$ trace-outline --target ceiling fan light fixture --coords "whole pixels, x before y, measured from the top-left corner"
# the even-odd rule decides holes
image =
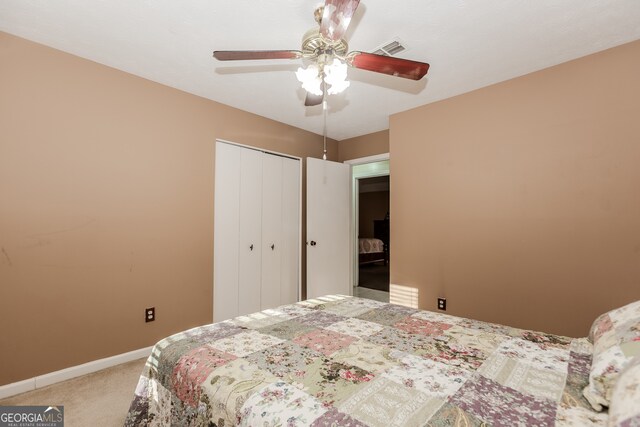
[[[331,86],[328,90],[328,94],[338,94],[345,90],[350,84],[350,82],[346,80],[347,76],[347,65],[343,62],[336,58],[334,58],[333,62],[324,68],[325,74],[324,81]]]
[[[299,67],[296,73],[296,77],[302,84],[303,89],[312,94],[319,96],[323,93],[321,88],[322,82],[320,75],[320,70],[316,64],[310,64],[307,68]]]
[[[349,81],[343,81],[332,84],[331,86],[328,90],[328,94],[331,95],[338,94],[342,92],[351,85]]]

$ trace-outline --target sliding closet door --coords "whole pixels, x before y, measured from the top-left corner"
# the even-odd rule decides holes
[[[240,226],[239,215],[240,179],[241,148],[231,145],[217,142],[215,157],[216,178],[215,182],[214,233],[214,321],[217,322],[237,316],[238,286],[238,270],[239,266],[238,251],[238,235]]]
[[[241,149],[240,182],[239,215],[239,249],[238,292],[238,315],[250,314],[261,310],[261,284],[262,254],[264,250],[262,243],[262,225],[263,205],[262,201],[263,181],[263,153],[255,150],[247,149]]]
[[[280,305],[281,264],[282,260],[282,182],[283,158],[275,155],[264,154],[262,161],[262,199],[262,270],[261,299],[263,308],[272,308]]]
[[[296,302],[299,298],[299,268],[301,244],[300,231],[300,211],[301,207],[300,200],[300,161],[283,157],[282,180],[282,259],[280,297],[280,304],[287,304]]]

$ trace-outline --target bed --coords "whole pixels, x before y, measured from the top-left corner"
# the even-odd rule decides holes
[[[359,259],[359,263],[364,264],[378,262],[386,262],[387,260],[384,243],[381,239],[373,238],[358,238]]]
[[[623,370],[596,351],[613,343],[611,335],[622,321],[612,315],[595,322],[590,338],[572,338],[519,329],[359,298],[335,295],[301,302],[189,330],[169,337],[156,344],[140,378],[126,421],[125,426],[167,425],[240,426],[479,426],[578,426],[605,425],[614,407],[611,390],[597,390],[602,386],[613,386],[609,373]],[[629,397],[628,385],[621,393],[630,404],[619,406],[617,416],[624,420],[640,395]],[[610,408],[609,412],[597,412],[600,396]],[[605,379],[594,377],[594,369],[604,371]],[[640,345],[640,325],[638,321],[635,338]],[[640,301],[634,311],[640,320]]]

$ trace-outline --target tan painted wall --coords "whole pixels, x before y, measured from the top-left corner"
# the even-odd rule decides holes
[[[447,297],[449,313],[495,322],[575,336],[585,336],[595,316],[609,309],[640,298],[640,78],[640,41],[390,117],[391,183],[391,282],[418,288],[420,308],[435,309],[437,296]]]
[[[348,160],[366,157],[379,154],[389,153],[389,133],[388,129],[383,131],[378,132],[339,141],[339,161],[342,162]]]
[[[214,145],[216,137],[303,157],[322,155],[322,137],[232,108],[33,43],[0,32],[0,256],[0,385],[78,364],[151,345],[165,335],[212,321]],[[156,306],[157,321],[145,324],[143,319],[145,307]],[[337,159],[337,142],[330,141],[329,158]]]

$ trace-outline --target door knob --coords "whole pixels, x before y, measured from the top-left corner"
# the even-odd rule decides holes
[[[250,246],[250,250],[252,251],[254,247],[254,246],[252,243]]]
[[[275,244],[272,244],[271,247],[272,250],[274,250],[275,246]]]
[[[312,240],[310,243],[311,246],[316,246],[317,243],[316,242]]]

